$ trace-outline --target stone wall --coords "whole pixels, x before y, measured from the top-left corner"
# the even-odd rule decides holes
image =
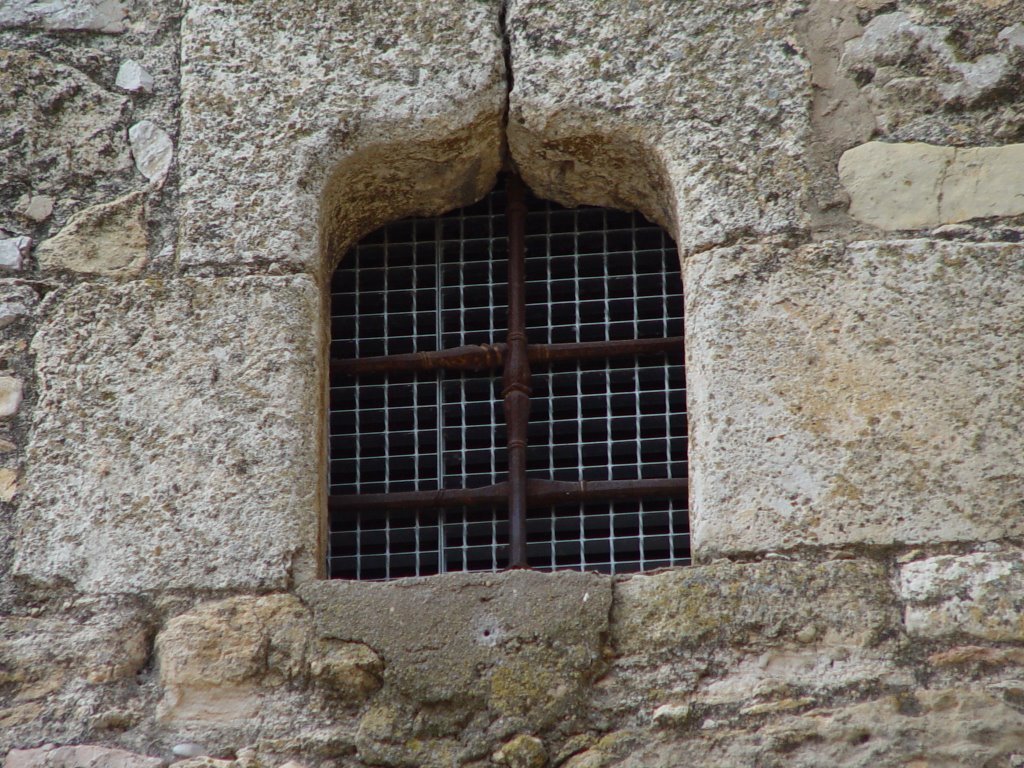
[[[697,2],[596,0],[367,0],[242,3],[225,0],[10,0],[0,7],[0,750],[6,768],[238,768],[398,766],[985,766],[1024,766],[1024,146],[1024,4],[1015,0]],[[324,280],[352,242],[392,218],[440,212],[481,197],[504,164],[514,166],[537,192],[560,202],[638,209],[670,230],[680,246],[686,301],[694,567],[614,579],[590,574],[462,574],[378,584],[321,581],[324,508]]]

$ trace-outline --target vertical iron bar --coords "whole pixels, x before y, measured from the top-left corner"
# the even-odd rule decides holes
[[[509,568],[527,568],[526,545],[526,456],[530,390],[530,372],[525,325],[525,253],[524,234],[526,210],[524,185],[517,176],[509,175],[507,186],[507,212],[509,257],[508,278],[508,355],[505,366],[503,397],[508,437],[509,529]]]

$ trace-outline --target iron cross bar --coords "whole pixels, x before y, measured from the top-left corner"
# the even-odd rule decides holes
[[[687,479],[662,479],[574,482],[526,479],[527,432],[530,400],[530,364],[667,353],[682,349],[683,337],[558,344],[527,344],[525,326],[525,188],[519,177],[509,176],[507,187],[507,209],[509,260],[508,291],[509,328],[505,344],[466,346],[429,352],[351,359],[331,359],[331,374],[337,376],[435,370],[480,370],[504,367],[503,396],[508,439],[508,482],[480,488],[452,489],[374,494],[331,495],[328,506],[333,511],[495,506],[507,498],[509,517],[509,568],[527,568],[526,515],[527,505],[548,506],[562,503],[680,496],[687,492]]]

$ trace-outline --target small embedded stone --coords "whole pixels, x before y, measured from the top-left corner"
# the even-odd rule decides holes
[[[652,720],[653,724],[659,728],[667,728],[678,727],[685,724],[690,718],[691,712],[690,706],[685,704],[667,704],[659,706],[653,713]]]
[[[25,236],[18,236],[0,239],[0,269],[15,270],[21,270],[24,258],[27,257],[32,245],[32,238]]]
[[[204,746],[200,744],[192,742],[186,742],[174,745],[171,751],[174,756],[184,758],[189,758],[202,756],[206,754],[206,750]]]
[[[173,158],[173,144],[168,134],[153,122],[148,120],[143,120],[131,127],[128,132],[130,145],[137,169],[150,181],[161,187],[165,179]]]
[[[115,82],[116,86],[126,91],[152,93],[154,86],[154,81],[152,76],[137,62],[131,59],[127,59],[120,65]]]
[[[52,214],[54,207],[54,198],[46,195],[29,195],[25,194],[19,200],[16,209],[17,213],[26,218],[37,223],[42,222],[49,218]]]
[[[22,401],[23,395],[23,382],[19,379],[9,376],[0,376],[0,417],[5,417],[14,415],[18,410]]]
[[[526,734],[521,734],[516,736],[500,748],[492,757],[495,763],[513,768],[544,768],[548,761],[547,754],[542,741],[537,737]]]

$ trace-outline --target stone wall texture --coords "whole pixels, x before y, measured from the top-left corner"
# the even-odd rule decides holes
[[[1024,764],[1024,6],[1020,0],[695,0],[343,0],[51,0],[0,1],[0,756],[4,768],[556,768],[784,766],[1018,768]],[[640,210],[677,239],[685,290],[693,566],[631,576],[517,571],[368,583],[321,581],[325,511],[325,282],[355,240],[395,217],[438,213],[481,198],[502,168],[514,168],[544,198]]]

